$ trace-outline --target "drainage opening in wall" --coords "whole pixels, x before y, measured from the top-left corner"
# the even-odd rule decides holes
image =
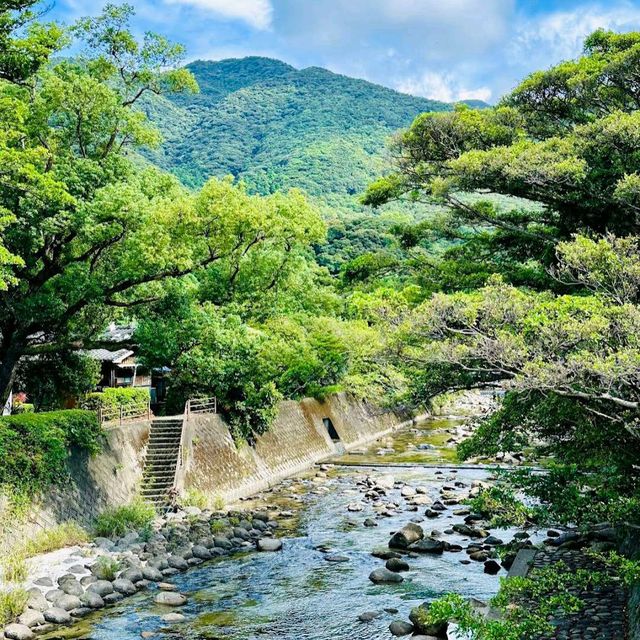
[[[332,422],[330,418],[326,417],[327,418],[323,418],[323,423],[328,432],[329,435],[332,441],[336,442],[340,442],[340,437]]]

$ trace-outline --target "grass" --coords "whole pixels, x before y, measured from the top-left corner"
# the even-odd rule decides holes
[[[5,583],[22,583],[27,579],[28,571],[26,561],[27,557],[23,550],[19,549],[14,549],[0,561],[0,566],[2,570],[2,577]]]
[[[197,489],[188,489],[185,493],[181,501],[183,506],[187,507],[189,506],[196,507],[202,510],[208,509],[209,504],[209,500],[207,495],[203,492]]]
[[[25,543],[24,550],[27,557],[31,557],[38,554],[51,552],[68,546],[72,546],[85,543],[89,541],[89,536],[87,532],[75,522],[69,521],[52,528],[40,531],[30,540]]]
[[[138,531],[149,527],[156,516],[155,508],[151,504],[140,499],[138,499],[127,505],[116,508],[106,510],[96,518],[95,525],[95,532],[97,536],[110,538],[122,536],[131,531]]]
[[[113,581],[116,577],[121,568],[120,564],[116,559],[106,556],[101,556],[97,559],[93,572],[96,577],[101,580],[106,580]]]
[[[16,619],[23,611],[26,605],[28,598],[27,592],[22,588],[4,591],[0,591],[0,628]]]

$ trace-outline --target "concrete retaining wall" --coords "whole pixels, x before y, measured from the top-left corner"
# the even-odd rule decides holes
[[[340,446],[350,450],[387,433],[402,422],[402,418],[340,393],[322,403],[308,398],[300,402],[287,401],[280,404],[278,417],[268,433],[260,437],[254,447],[244,444],[236,445],[230,434],[228,426],[219,415],[195,414],[186,422],[183,434],[183,462],[179,475],[179,487],[199,489],[212,497],[220,496],[226,503],[261,490],[340,451]],[[18,522],[10,512],[6,498],[0,497],[0,527],[0,550],[37,531],[68,520],[89,524],[107,507],[129,503],[139,492],[150,429],[148,422],[125,425],[107,431],[104,449],[98,456],[92,458],[77,452],[69,459],[70,475],[69,482],[52,490]],[[340,437],[340,444],[332,442],[322,418],[330,418]]]
[[[227,503],[262,490],[285,478],[308,468],[315,463],[334,455],[344,449],[351,450],[380,437],[400,425],[404,419],[395,414],[381,411],[378,407],[343,394],[338,394],[321,403],[310,398],[299,402],[288,401],[280,404],[278,416],[270,431],[258,439],[254,447],[235,443],[230,434],[228,426],[218,415],[194,414],[186,424],[183,442],[183,462],[179,486],[183,489],[196,489],[212,497],[220,497]],[[332,442],[323,420],[330,419],[340,438],[340,443]]]
[[[82,524],[90,524],[100,512],[107,507],[129,503],[139,491],[150,426],[149,422],[137,422],[106,430],[103,451],[93,458],[81,452],[72,453],[69,460],[70,477],[67,483],[54,488],[34,505],[26,516],[17,518],[10,512],[7,497],[0,497],[0,548],[10,546],[22,537],[29,537],[40,529],[47,528],[68,520],[74,520]]]

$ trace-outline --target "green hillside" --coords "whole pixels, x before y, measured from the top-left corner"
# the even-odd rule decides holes
[[[197,61],[187,67],[196,75],[201,94],[176,96],[147,103],[145,109],[163,132],[165,141],[160,151],[148,155],[149,159],[176,174],[186,185],[199,186],[210,176],[234,175],[243,179],[252,191],[267,194],[279,189],[300,187],[332,208],[342,212],[359,209],[357,196],[371,179],[379,176],[384,167],[383,159],[386,139],[395,131],[410,124],[416,115],[425,111],[451,109],[448,104],[411,96],[361,80],[354,79],[315,67],[299,70],[285,63],[267,58],[251,57],[217,62]]]

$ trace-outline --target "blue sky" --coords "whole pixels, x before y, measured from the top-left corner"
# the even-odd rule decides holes
[[[297,67],[322,66],[336,72],[366,79],[409,93],[447,101],[476,98],[494,102],[529,72],[578,55],[584,35],[600,27],[624,31],[640,29],[640,1],[578,2],[571,0],[148,0],[128,0],[137,10],[134,28],[141,32],[148,30],[159,32],[187,45],[189,59],[218,59],[251,55],[262,55],[281,59]],[[78,17],[97,13],[104,4],[103,0],[53,0],[49,16],[70,23]]]

